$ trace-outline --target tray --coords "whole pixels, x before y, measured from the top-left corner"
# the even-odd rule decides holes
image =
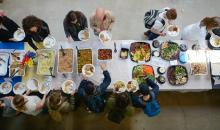
[[[151,48],[149,43],[143,42],[133,42],[135,43],[131,43],[130,48],[130,57],[132,61],[136,62],[143,61],[147,62],[150,61],[151,55]],[[148,48],[144,49],[147,53],[144,58],[143,58],[143,54],[140,54],[142,58],[144,59],[142,60],[138,60],[140,59],[140,55],[138,59],[137,57],[137,61],[134,55],[135,51],[135,48],[139,48],[141,46],[148,46],[146,47]],[[148,49],[147,51],[145,50]],[[147,59],[146,57],[147,55]],[[137,52],[136,53],[137,55]]]
[[[73,73],[73,68],[74,60],[74,56],[73,49],[63,49],[64,51],[67,50],[71,50],[72,52],[72,62],[70,66],[72,66],[71,69],[72,67],[71,71],[64,71],[60,72],[59,69],[60,65],[59,67],[60,59],[60,55],[59,57],[60,53],[63,53],[59,51],[61,51],[61,49],[59,49],[58,52],[58,62],[57,66],[58,64],[57,71],[57,72],[62,74],[65,73]],[[66,64],[66,63],[65,62],[65,64]]]
[[[77,71],[78,75],[80,73],[82,73],[82,67],[86,64],[93,64],[93,53],[91,48],[82,48],[84,49],[79,49],[79,51],[85,50],[87,50],[91,51],[91,57],[86,57],[86,59],[84,59],[85,63],[79,66],[79,61],[78,60],[79,60],[78,56],[78,52],[76,52],[77,54],[76,60],[77,60]],[[89,62],[90,59],[91,62]],[[79,52],[79,53],[80,53],[81,52]]]

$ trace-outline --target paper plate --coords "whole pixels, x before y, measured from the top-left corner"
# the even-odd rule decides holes
[[[103,43],[107,43],[105,42],[111,41],[112,37],[112,34],[108,31],[105,30],[99,33],[99,40]]]
[[[24,83],[20,82],[19,82],[15,84],[13,88],[13,92],[16,94],[18,94],[22,95],[26,90],[27,89]]]
[[[49,49],[55,46],[56,42],[56,40],[53,36],[49,35],[43,40],[43,46],[48,49]]]
[[[50,93],[48,92],[51,90],[51,86],[52,86],[51,82],[45,82],[40,86],[38,87],[38,91],[42,94]]]
[[[5,94],[9,94],[12,90],[12,84],[9,82],[3,82],[0,87],[0,93]]]
[[[174,25],[169,25],[167,28],[167,33],[168,35],[173,37],[178,36],[180,32],[180,28],[178,26]],[[176,27],[177,29],[177,31],[170,31],[172,30],[174,29],[171,29]]]
[[[33,91],[38,90],[38,89],[40,85],[39,86],[39,81],[37,79],[33,78],[27,81],[27,88]]]
[[[82,74],[88,77],[92,77],[94,75],[95,71],[95,66],[92,64],[85,64],[82,68]],[[92,69],[93,70],[90,69],[91,67]],[[92,73],[92,71],[93,71],[93,72]]]
[[[78,37],[81,41],[85,41],[89,40],[90,36],[89,30],[87,29],[83,30],[82,30],[78,33]]]
[[[74,81],[70,80],[65,80],[67,81],[63,82],[62,87],[63,92],[67,94],[71,94],[75,89],[76,91],[76,83],[75,85]]]
[[[24,30],[19,28],[17,31],[15,31],[13,36],[15,40],[16,39],[18,41],[22,41],[25,37],[26,36]]]
[[[117,93],[121,93],[126,91],[127,89],[126,85],[124,81],[118,80],[120,81],[117,81],[113,84],[112,89],[113,87],[113,92]],[[124,87],[119,87],[118,84],[122,84],[123,86]]]

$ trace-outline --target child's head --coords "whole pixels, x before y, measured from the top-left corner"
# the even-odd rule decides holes
[[[166,13],[166,16],[168,20],[175,20],[177,18],[177,14],[176,9],[172,8],[173,9],[169,9]]]
[[[124,93],[116,94],[116,99],[115,103],[117,107],[122,108],[126,108],[129,104],[130,103],[129,96],[125,91]]]

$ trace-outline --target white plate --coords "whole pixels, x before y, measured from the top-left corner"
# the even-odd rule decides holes
[[[55,46],[56,42],[56,40],[53,36],[49,35],[43,40],[43,44],[45,48],[49,49]]]
[[[169,25],[167,28],[167,34],[170,36],[174,37],[179,35],[180,29],[178,26],[174,25]],[[177,31],[169,31],[169,27],[170,29],[172,27],[177,27]]]
[[[127,89],[126,85],[124,81],[118,80],[120,81],[117,81],[113,84],[112,89],[113,87],[113,92],[117,93],[121,93],[126,91]],[[124,87],[119,89],[118,92],[116,89],[114,85],[115,84],[118,82],[122,82],[124,85]]]
[[[14,32],[14,36],[13,34],[14,39],[16,39],[18,41],[22,41],[25,37],[25,33],[23,29],[19,28],[18,29],[18,30]]]
[[[41,94],[45,94],[50,92],[49,91],[51,90],[51,84],[52,86],[51,82],[45,82],[40,86],[39,85],[38,90]]]
[[[95,66],[92,64],[85,64],[82,68],[82,74],[88,77],[92,77],[94,75],[95,71]],[[89,73],[91,74],[86,74],[86,67],[90,67],[89,66],[93,67],[93,72]]]
[[[112,34],[108,31],[105,30],[99,33],[99,40],[103,43],[105,44],[106,42],[111,41],[112,37]],[[101,36],[104,36],[105,40],[106,39],[108,40],[104,41],[101,39]]]
[[[33,78],[27,81],[27,88],[33,91],[38,90],[38,89],[40,85],[39,81],[35,78]]]
[[[75,89],[76,91],[76,84],[71,80],[65,80],[67,81],[63,82],[62,87],[63,92],[67,94],[71,94]],[[69,84],[69,85],[66,84],[70,83]]]
[[[3,82],[0,87],[0,93],[5,94],[9,94],[12,90],[12,84],[9,82]],[[4,87],[4,88],[3,89],[3,87]]]
[[[214,47],[220,47],[220,44],[218,45],[215,44],[216,40],[215,42],[216,39],[211,37],[210,40],[210,44]],[[219,40],[220,40],[220,39],[219,38]]]
[[[133,80],[131,81],[132,83],[133,84],[137,87],[133,90],[132,90],[127,87],[127,91],[129,92],[133,91],[131,92],[135,92],[139,89],[139,85],[137,81],[138,80]],[[128,85],[128,84],[127,83],[127,85]]]
[[[26,87],[24,83],[20,82],[19,82],[15,84],[13,88],[13,92],[16,94],[20,94],[21,95],[26,91]]]
[[[85,30],[81,30],[78,34],[78,38],[82,41],[86,41],[89,40],[90,36],[89,30],[87,29],[83,29]],[[88,38],[85,38],[85,37],[84,33],[87,32],[88,32]]]
[[[8,70],[8,60],[9,60],[9,54],[6,53],[0,53],[0,58],[2,58],[4,61],[2,61],[0,60],[0,63],[1,65],[0,65],[0,74],[1,76],[5,76],[7,74],[7,70]],[[5,61],[5,62],[4,62]]]

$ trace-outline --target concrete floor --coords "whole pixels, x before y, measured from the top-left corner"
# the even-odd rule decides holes
[[[161,114],[155,118],[149,118],[144,115],[142,111],[138,110],[132,118],[126,118],[120,125],[116,125],[110,122],[106,119],[106,113],[98,114],[100,115],[88,114],[83,109],[80,109],[76,112],[69,114],[62,123],[56,123],[52,121],[48,115],[42,115],[35,117],[26,116],[22,115],[15,118],[0,118],[0,130],[111,130],[180,130],[220,130],[220,91],[209,91],[211,92],[187,93],[165,92],[161,92],[159,98],[161,105]],[[177,9],[178,13],[178,19],[176,22],[181,28],[186,25],[200,21],[203,18],[207,16],[220,16],[219,0],[137,0],[114,0],[4,0],[4,4],[0,4],[0,9],[5,10],[6,14],[14,20],[20,25],[23,18],[28,15],[33,14],[45,20],[49,24],[52,35],[54,35],[58,41],[64,41],[65,37],[62,24],[63,19],[69,10],[79,10],[85,13],[88,19],[94,11],[96,7],[103,7],[112,10],[116,18],[116,22],[113,28],[113,39],[119,40],[126,39],[143,39],[143,32],[145,31],[143,23],[143,16],[146,11],[153,8],[157,9],[165,7],[173,7]]]

